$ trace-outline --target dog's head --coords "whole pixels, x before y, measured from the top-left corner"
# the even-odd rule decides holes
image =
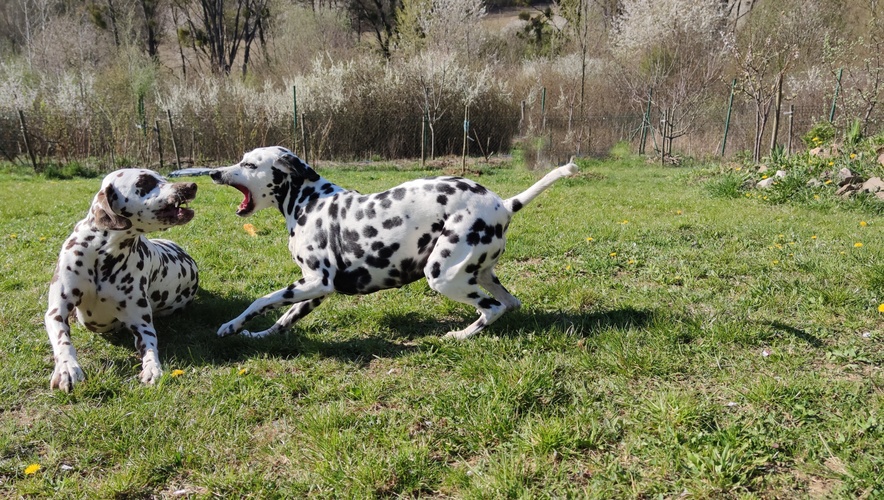
[[[93,200],[91,211],[96,226],[103,229],[119,231],[132,229],[138,232],[150,232],[188,223],[194,217],[194,211],[186,206],[196,196],[197,184],[188,182],[169,183],[157,173],[147,169],[123,169],[111,173],[104,178],[100,190]]]
[[[281,147],[263,147],[245,153],[239,164],[215,169],[209,174],[215,183],[234,187],[243,193],[244,199],[237,209],[236,214],[242,217],[246,217],[257,211],[274,205],[277,201],[278,196],[288,189],[289,183],[295,180],[299,183],[319,181],[320,175],[289,150]]]

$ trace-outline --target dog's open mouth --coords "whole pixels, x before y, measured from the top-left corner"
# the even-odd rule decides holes
[[[158,219],[176,225],[180,225],[185,224],[192,220],[195,214],[194,210],[188,207],[189,202],[193,201],[193,198],[189,199],[183,199],[170,204],[165,208],[157,212]]]
[[[254,209],[254,202],[250,190],[244,186],[237,184],[232,184],[230,185],[238,190],[244,194],[244,199],[238,207],[236,213],[239,216],[246,216],[250,214]]]

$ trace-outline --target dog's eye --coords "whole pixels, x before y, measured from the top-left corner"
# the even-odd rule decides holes
[[[258,166],[254,164],[249,162],[242,162],[239,164],[243,167],[245,167],[251,169],[256,169],[257,167]]]

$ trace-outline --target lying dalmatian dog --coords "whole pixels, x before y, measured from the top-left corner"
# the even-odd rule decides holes
[[[162,374],[157,349],[157,336],[153,323],[153,317],[175,312],[191,302],[198,288],[197,264],[185,251],[171,241],[145,238],[142,234],[188,223],[195,213],[185,205],[196,197],[197,185],[193,183],[169,183],[152,170],[124,169],[113,172],[105,177],[85,219],[79,221],[63,245],[49,290],[45,326],[53,349],[55,368],[50,380],[50,388],[69,391],[85,378],[71,341],[69,318],[75,310],[80,323],[92,331],[102,333],[120,329],[127,329],[134,335],[136,347],[142,359],[141,381],[147,384],[155,383]]]
[[[365,294],[383,289],[400,287],[426,276],[430,287],[453,300],[476,307],[480,318],[463,330],[449,332],[447,336],[462,339],[470,337],[495,321],[505,312],[520,307],[520,302],[501,285],[494,272],[494,267],[504,250],[506,232],[513,214],[559,179],[577,173],[577,166],[571,163],[555,169],[523,193],[505,200],[473,181],[457,177],[439,177],[410,181],[384,192],[368,195],[345,189],[328,181],[288,150],[280,147],[265,147],[248,152],[237,165],[209,170],[197,169],[182,174],[210,174],[215,183],[234,187],[243,193],[244,199],[235,213],[244,217],[264,208],[275,207],[284,215],[289,233],[289,249],[302,271],[302,278],[293,284],[256,300],[239,316],[219,328],[218,335],[225,336],[240,332],[251,337],[261,337],[285,329],[317,307],[329,293]],[[294,305],[265,331],[251,333],[242,330],[246,322],[267,311],[289,304]]]

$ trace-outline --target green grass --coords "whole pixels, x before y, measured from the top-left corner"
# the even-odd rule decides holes
[[[474,312],[433,293],[422,280],[399,290],[358,297],[334,296],[287,333],[263,339],[215,338],[214,331],[260,295],[289,284],[300,276],[287,251],[284,225],[278,212],[264,211],[246,221],[232,215],[241,195],[201,179],[194,222],[162,234],[185,246],[201,266],[202,290],[195,303],[181,314],[156,321],[165,376],[154,388],[137,382],[139,361],[127,336],[102,337],[75,326],[73,338],[88,379],[70,395],[48,390],[52,354],[42,326],[46,290],[58,251],[74,222],[85,214],[99,180],[50,181],[19,174],[0,174],[0,243],[2,259],[0,325],[0,496],[167,497],[183,490],[196,497],[405,496],[487,498],[510,497],[631,497],[822,498],[884,495],[883,349],[884,327],[884,217],[872,206],[792,200],[776,204],[736,195],[737,181],[706,181],[703,168],[664,168],[629,159],[583,163],[580,177],[562,180],[515,217],[498,275],[524,306],[467,342],[440,340],[440,335],[474,320]],[[331,181],[370,193],[431,172],[340,168],[323,172]],[[498,167],[484,172],[477,180],[506,197],[525,189],[539,174]],[[272,323],[271,317],[254,320],[252,331]],[[248,236],[242,223],[255,224],[258,236]],[[30,463],[42,466],[35,474],[24,473]]]

